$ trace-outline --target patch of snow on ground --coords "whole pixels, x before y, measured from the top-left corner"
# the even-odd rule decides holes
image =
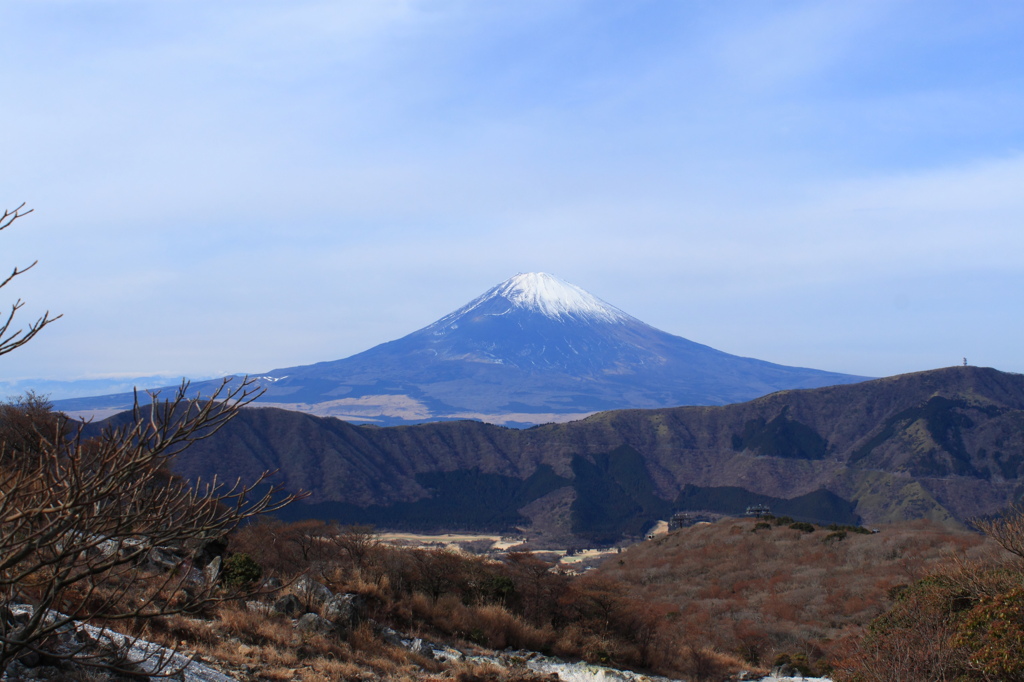
[[[211,667],[162,646],[143,640],[129,637],[110,630],[97,627],[76,621],[66,627],[71,631],[78,630],[86,632],[94,640],[110,645],[125,652],[126,658],[148,673],[166,675],[173,672],[172,678],[186,682],[236,682],[236,678],[227,675]],[[28,605],[11,604],[11,613],[32,615],[32,607]]]

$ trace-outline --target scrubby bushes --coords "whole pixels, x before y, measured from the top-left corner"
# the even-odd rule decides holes
[[[706,668],[734,673],[743,664],[736,656],[714,653],[706,647],[689,648],[681,635],[681,610],[676,606],[633,596],[622,583],[599,572],[574,577],[529,552],[511,552],[502,561],[445,550],[402,548],[377,542],[370,530],[307,523],[288,525],[270,521],[242,529],[233,540],[231,549],[251,555],[256,562],[286,579],[304,567],[335,592],[358,592],[366,598],[368,617],[400,630],[455,643],[475,644],[491,648],[525,649],[598,663],[642,668],[703,679],[691,671]],[[307,535],[320,532],[321,549],[313,551]]]
[[[977,678],[1013,681],[1024,680],[1024,587],[1019,586],[995,595],[983,597],[963,620],[953,640],[954,648],[967,652],[967,665]]]
[[[835,542],[839,542],[845,540],[847,536],[847,532],[842,530],[834,531],[830,533],[825,537],[823,542],[830,544]]]
[[[68,651],[60,636],[77,620],[93,623],[152,619],[175,613],[197,613],[226,599],[243,597],[239,589],[228,595],[214,580],[193,580],[190,569],[204,567],[199,551],[261,513],[278,510],[296,497],[282,495],[265,484],[266,474],[247,486],[240,481],[230,488],[216,481],[196,486],[170,473],[170,461],[193,443],[218,431],[260,392],[252,380],[226,380],[210,395],[197,400],[185,381],[166,402],[154,393],[148,406],[137,402],[130,413],[92,433],[88,424],[73,424],[66,415],[54,412],[46,400],[33,395],[0,403],[0,674],[23,659],[73,660],[77,666],[107,665],[86,648]],[[10,610],[24,607],[29,611],[15,626]]]
[[[228,557],[223,564],[220,576],[222,582],[229,587],[240,588],[247,588],[255,584],[262,576],[262,568],[246,553],[237,553]]]
[[[919,679],[996,680],[1011,682],[1024,680],[1024,580],[1019,572],[1007,573],[999,568],[981,573],[943,573],[927,577],[902,591],[895,605],[887,612],[872,622],[865,637],[855,648],[853,654],[839,665],[838,681]]]
[[[862,526],[854,525],[842,525],[833,523],[826,527],[827,529],[834,532],[844,532],[868,535],[872,534],[872,531]]]
[[[1024,564],[1019,549],[1024,548],[1024,510],[1017,508],[1000,518],[979,525],[1014,556],[954,557],[947,564],[909,585],[899,586],[892,591],[896,601],[890,609],[872,621],[865,636],[851,647],[849,654],[837,664],[836,680],[858,682],[862,680],[947,679],[967,682],[978,680],[1024,681]]]
[[[755,521],[726,519],[719,522],[682,529],[667,536],[629,548],[618,557],[624,562],[606,562],[596,572],[620,583],[622,593],[646,603],[663,605],[668,611],[660,624],[652,661],[674,642],[733,656],[749,669],[768,669],[783,654],[821,675],[845,652],[846,643],[860,638],[866,626],[890,606],[901,584],[905,586],[937,569],[951,553],[977,553],[986,541],[979,535],[922,521],[887,527],[879,534],[847,532],[846,540],[825,542],[825,533],[808,534],[780,529],[751,533]],[[692,674],[661,662],[658,669],[681,678]]]
[[[933,579],[950,554],[976,555],[985,543],[980,535],[952,532],[925,521],[867,534],[836,526],[824,539],[781,530],[751,533],[751,520],[727,520],[689,528],[630,548],[582,577],[570,575],[529,552],[512,553],[500,561],[446,550],[401,548],[380,543],[370,530],[319,523],[288,525],[272,522],[254,524],[236,533],[229,550],[247,554],[269,574],[288,580],[303,571],[337,592],[356,592],[363,596],[367,618],[411,634],[460,645],[534,650],[599,663],[639,668],[678,678],[697,680],[722,679],[743,669],[765,672],[776,663],[806,674],[830,673],[837,680],[934,679],[923,671],[942,669],[973,679],[1016,679],[1015,661],[999,643],[1017,644],[1024,623],[1004,619],[1024,602],[1024,587],[1014,570],[993,571],[966,560]],[[330,643],[332,654],[371,658],[373,632],[355,629],[342,644]],[[273,628],[253,626],[247,642],[272,641]],[[303,642],[305,656],[325,655],[311,639]],[[382,675],[390,664],[381,663],[375,669]],[[902,653],[905,660],[897,665],[890,660]],[[232,618],[240,623],[248,617],[238,612]]]

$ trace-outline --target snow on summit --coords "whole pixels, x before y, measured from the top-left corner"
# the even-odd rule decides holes
[[[486,302],[498,298],[503,298],[516,307],[540,313],[548,317],[558,319],[565,317],[588,318],[608,322],[620,322],[632,319],[629,315],[597,298],[581,288],[547,273],[520,273],[493,288],[467,306],[460,312],[464,314]]]

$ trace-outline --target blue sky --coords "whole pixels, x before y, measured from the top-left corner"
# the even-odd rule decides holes
[[[420,328],[517,272],[550,271],[656,327],[735,354],[874,377],[969,362],[1022,373],[1024,246],[1024,4],[1016,2],[630,2],[544,1],[196,2],[189,0],[9,0],[0,7],[0,56],[3,207],[27,202],[36,212],[0,235],[0,269],[40,259],[35,269],[0,292],[0,303],[25,298],[24,320],[47,309],[65,315],[29,345],[0,359],[0,379],[253,372],[344,357]]]

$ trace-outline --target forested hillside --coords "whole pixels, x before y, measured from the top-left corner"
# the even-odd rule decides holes
[[[849,385],[776,393],[750,402],[727,406],[605,412],[579,421],[520,430],[467,421],[384,428],[351,425],[343,421],[266,408],[246,410],[217,435],[194,446],[177,461],[178,472],[189,477],[247,477],[275,468],[287,488],[313,491],[308,505],[294,505],[292,515],[377,523],[384,527],[505,529],[515,527],[556,529],[598,543],[641,533],[645,525],[678,509],[704,509],[725,513],[741,512],[748,504],[763,503],[789,515],[815,521],[874,523],[919,518],[952,523],[997,510],[1019,497],[1024,464],[1024,376],[975,367],[954,367]]]

